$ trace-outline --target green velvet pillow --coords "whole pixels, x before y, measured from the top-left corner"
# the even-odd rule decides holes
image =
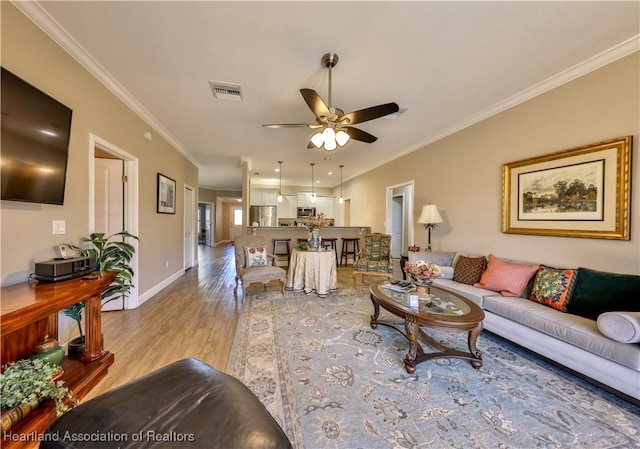
[[[604,272],[583,268],[578,268],[578,275],[573,294],[567,306],[567,312],[596,320],[600,314],[612,311],[640,311],[640,276]]]

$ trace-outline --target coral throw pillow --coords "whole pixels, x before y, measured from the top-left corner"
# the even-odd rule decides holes
[[[460,255],[456,260],[454,267],[454,272],[453,281],[469,285],[479,282],[480,279],[486,267],[486,259],[484,256],[480,257],[468,257]]]
[[[255,247],[245,247],[245,267],[267,266],[267,259],[266,246],[257,246]]]
[[[572,295],[577,277],[577,270],[569,269],[556,269],[544,266],[540,266],[536,275],[534,285],[529,299],[557,309],[563,312],[567,312],[567,305]]]
[[[489,254],[487,269],[482,275],[480,281],[473,286],[499,292],[504,296],[522,296],[529,282],[533,276],[538,271],[539,265],[531,265],[505,262],[499,259],[494,254]]]

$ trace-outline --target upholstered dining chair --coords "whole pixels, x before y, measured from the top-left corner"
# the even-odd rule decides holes
[[[393,278],[393,265],[391,257],[391,235],[380,233],[373,233],[364,235],[364,244],[362,248],[359,252],[353,265],[353,279],[355,284],[357,275],[361,275],[364,283],[364,275],[371,276],[384,277],[388,279]]]
[[[275,266],[275,259],[272,255],[267,253],[268,246],[266,237],[263,235],[251,235],[249,236],[237,236],[234,240],[235,262],[236,270],[234,294],[237,299],[238,282],[241,282],[243,290],[243,302],[245,295],[245,288],[250,284],[259,282],[263,284],[265,289],[270,281],[275,280],[280,280],[282,284],[282,290],[283,296],[285,291],[285,280],[286,274],[285,270],[279,267]]]

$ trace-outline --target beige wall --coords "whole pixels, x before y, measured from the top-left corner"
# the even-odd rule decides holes
[[[147,142],[142,135],[151,128],[103,86],[9,2],[1,2],[1,64],[6,68],[71,108],[73,116],[64,206],[56,206],[9,202],[1,202],[1,278],[3,285],[24,281],[34,268],[34,263],[54,257],[53,246],[65,242],[76,243],[89,233],[89,188],[88,165],[90,132],[139,158],[139,248],[138,291],[140,296],[183,268],[183,237],[184,183],[196,188],[198,184],[198,168],[153,131],[153,141]],[[175,215],[156,214],[156,178],[158,171],[177,181],[177,209]],[[66,235],[52,235],[52,220],[66,220]]]
[[[640,274],[640,197],[638,186],[640,163],[638,152],[640,125],[640,53],[636,53],[473,126],[345,183],[343,187],[344,198],[352,198],[352,225],[370,224],[374,232],[385,231],[385,187],[415,181],[415,196],[414,213],[417,218],[423,204],[431,202],[439,207],[444,221],[432,234],[433,250],[461,250],[481,254],[493,253],[506,258],[535,261],[565,267],[585,266],[597,269]],[[633,134],[632,181],[632,206],[631,241],[504,234],[501,229],[502,164],[619,137]],[[425,247],[427,238],[426,232],[421,225],[415,225],[415,244]]]

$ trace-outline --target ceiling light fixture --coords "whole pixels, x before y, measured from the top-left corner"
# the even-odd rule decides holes
[[[344,165],[339,165],[340,169],[340,191],[339,204],[343,204],[344,202],[342,191],[343,185],[343,169]]]
[[[315,163],[310,163],[311,167],[311,171],[312,175],[311,180],[311,184],[312,192],[311,197],[310,199],[311,203],[315,203],[317,199],[316,196],[314,188],[314,169]]]
[[[322,131],[315,134],[311,137],[311,141],[315,147],[319,149],[321,148],[327,151],[333,151],[340,147],[342,147],[348,143],[350,139],[349,134],[342,130],[335,131],[335,125],[329,125]]]
[[[279,186],[279,190],[277,198],[277,202],[280,203],[284,202],[283,201],[282,188],[282,165],[283,161],[278,161],[279,165],[279,179],[280,177]]]

